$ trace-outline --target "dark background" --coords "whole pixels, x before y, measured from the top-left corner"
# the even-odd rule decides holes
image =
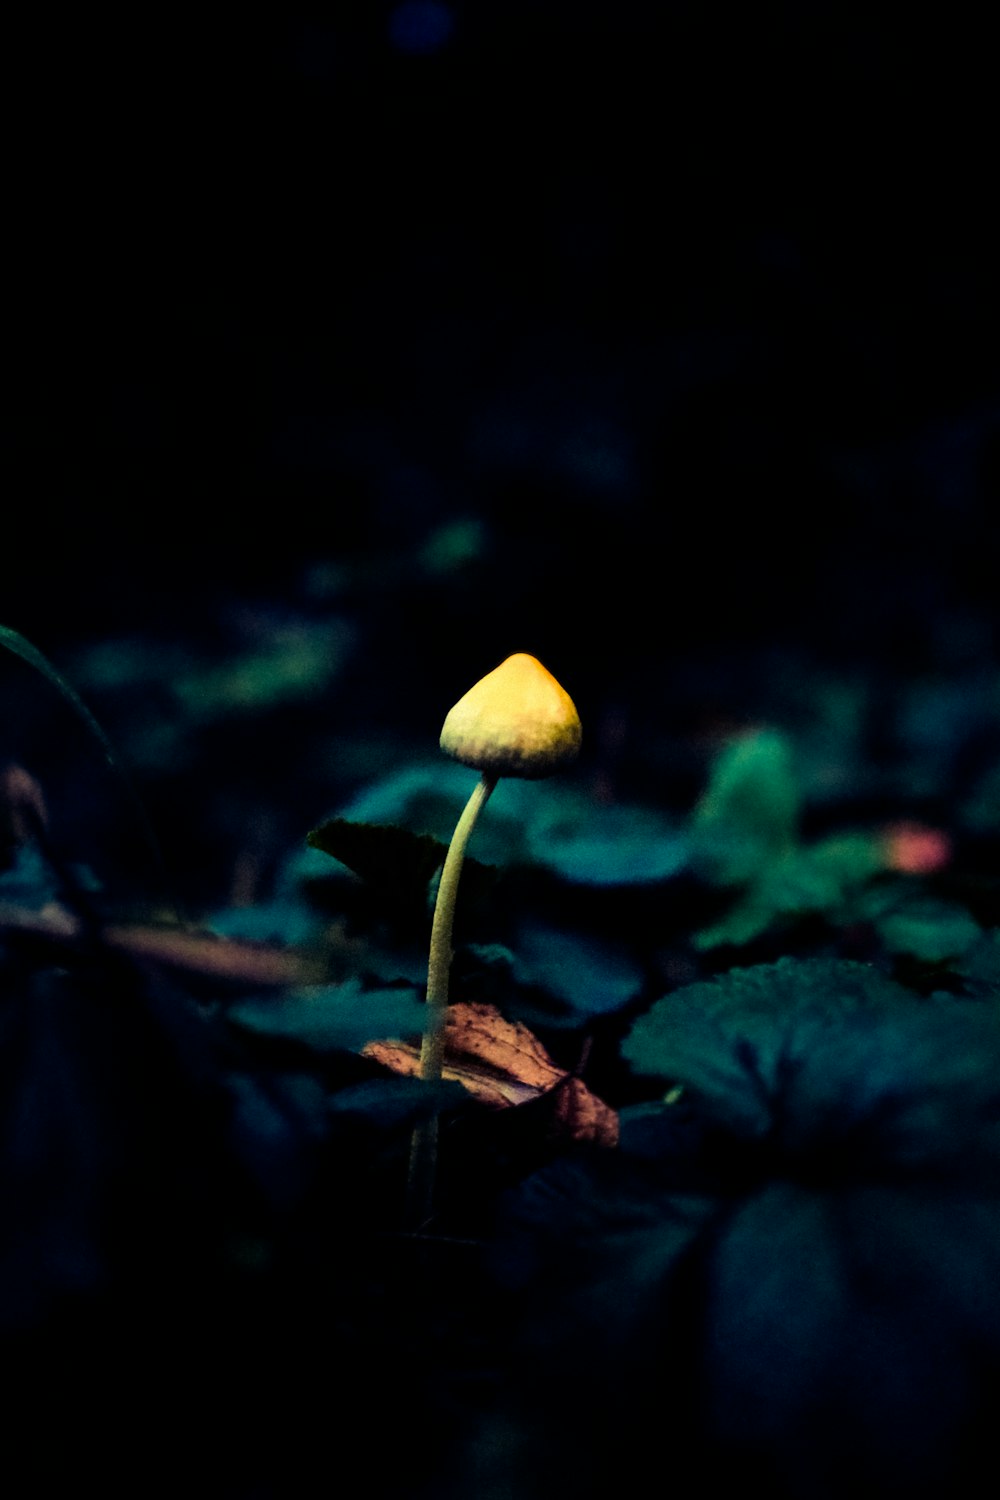
[[[325,697],[324,730],[433,746],[444,711],[471,682],[513,649],[537,653],[578,698],[593,775],[659,795],[668,736],[776,715],[787,674],[943,675],[993,663],[1000,419],[993,53],[962,13],[905,19],[878,5],[367,1],[249,19],[153,17],[12,22],[6,46],[2,618],[32,638],[116,721],[80,643],[150,639],[197,662],[240,638],[331,615],[344,627],[342,661]],[[273,780],[282,762],[262,734],[244,757]],[[128,689],[134,709],[157,674],[154,656]]]
[[[34,641],[92,708],[129,765],[170,874],[157,870],[133,804],[63,695],[15,655],[0,651],[0,1227],[0,1322],[16,1386],[10,1434],[53,1493],[89,1465],[135,1494],[136,1454],[237,1497],[304,1494],[348,1452],[387,1493],[444,1494],[479,1494],[592,1492],[606,1448],[618,1490],[649,1469],[760,1477],[774,1494],[841,1493],[885,1454],[938,1493],[956,1478],[923,1462],[970,1417],[977,1477],[996,1405],[996,1038],[1000,742],[996,569],[1000,412],[995,45],[961,6],[928,15],[877,4],[515,0],[358,0],[228,17],[140,7],[130,18],[36,10],[3,21],[0,622]],[[424,972],[427,908],[389,858],[370,891],[303,844],[306,831],[362,794],[373,822],[422,820],[381,778],[414,766],[448,836],[466,787],[436,749],[444,713],[478,678],[515,650],[536,653],[573,694],[585,729],[580,764],[557,783],[498,788],[473,844],[482,859],[521,806],[584,870],[507,869],[480,935],[508,940],[529,981],[493,980],[565,1065],[632,1118],[632,1147],[535,1171],[552,1149],[547,1118],[530,1104],[493,1126],[462,1115],[443,1154],[443,1237],[426,1245],[397,1234],[412,1105],[345,1043],[240,1033],[241,983],[212,980],[221,945],[175,933],[174,966],[112,950],[106,921],[150,925],[171,907],[232,936],[320,948],[347,1006]],[[664,1084],[629,1073],[621,1043],[641,1006],[734,967],[732,1066],[717,1066],[720,1131],[642,1107]],[[759,772],[717,801],[758,862],[739,886],[697,864],[697,817],[721,746],[756,727]],[[939,1005],[939,1033],[888,1015],[878,1060],[851,1019],[854,990],[893,974]],[[774,1123],[759,1159],[728,1125],[763,1111],[771,1084],[755,1070],[771,986],[806,1018],[775,1043]],[[521,1242],[487,1233],[491,1271],[474,1246],[508,1186],[525,1184]],[[694,1193],[715,1217],[696,1254],[676,1232],[675,1199]],[[799,1470],[746,1469],[754,1411],[765,1411],[761,1463],[791,1435]],[[708,947],[706,931],[758,900],[757,938]],[[899,820],[917,822],[908,844],[932,858],[887,869]],[[707,1409],[706,1330],[717,1332],[719,1413]],[[711,1265],[730,1277],[716,1318]],[[741,1220],[740,1194],[774,1209]]]

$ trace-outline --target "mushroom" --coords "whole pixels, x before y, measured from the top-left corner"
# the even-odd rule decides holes
[[[581,724],[574,702],[536,657],[518,652],[481,679],[455,704],[446,717],[440,739],[443,751],[482,773],[456,825],[440,877],[432,925],[427,988],[428,1019],[421,1045],[420,1078],[432,1082],[441,1080],[455,905],[464,854],[477,818],[502,775],[536,779],[551,774],[574,759],[581,745]],[[409,1193],[414,1221],[421,1225],[430,1213],[436,1157],[437,1117],[415,1132],[410,1166]]]
[[[449,711],[441,732],[440,747],[454,758],[495,778],[504,775],[535,779],[549,775],[576,757],[581,744],[581,725],[574,703],[558,682],[534,656],[518,652],[477,682]]]

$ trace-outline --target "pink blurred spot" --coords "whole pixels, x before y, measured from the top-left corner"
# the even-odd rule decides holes
[[[952,843],[947,833],[913,822],[903,821],[888,826],[883,831],[883,850],[887,867],[901,873],[923,875],[935,873],[948,865],[952,855]]]

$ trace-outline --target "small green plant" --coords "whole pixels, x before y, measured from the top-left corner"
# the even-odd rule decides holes
[[[502,775],[534,779],[546,776],[573,760],[579,751],[582,730],[577,710],[566,691],[534,656],[518,652],[476,683],[449,711],[441,733],[440,746],[447,754],[482,773],[456,825],[442,871],[435,903],[429,957],[427,995],[428,1016],[421,1047],[420,1076],[426,1082],[439,1082],[442,1071],[456,898],[466,848],[477,819]],[[409,1184],[410,1215],[416,1225],[425,1223],[431,1211],[437,1150],[437,1116],[415,1131],[411,1156]]]

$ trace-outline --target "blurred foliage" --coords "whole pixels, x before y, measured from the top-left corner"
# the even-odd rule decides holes
[[[996,49],[971,26],[914,10],[903,27],[863,6],[351,3],[248,17],[19,12],[9,21],[10,160],[1,612],[59,664],[55,679],[0,658],[0,1304],[8,1483],[59,1494],[95,1474],[108,1494],[193,1487],[236,1500],[298,1500],[324,1479],[415,1500],[544,1500],[667,1489],[762,1491],[775,1500],[978,1494],[993,1471],[1000,1374],[997,1027],[1000,992],[1000,680],[996,578],[1000,460],[998,241],[992,197]],[[578,770],[553,784],[501,783],[477,829],[457,916],[453,991],[533,1028],[566,1076],[582,1075],[621,1120],[616,1150],[567,1144],[544,1098],[491,1114],[455,1085],[434,1091],[359,1054],[365,1040],[417,1028],[436,869],[474,778],[433,755],[443,713],[486,669],[520,649],[538,652],[574,693],[586,734]],[[441,1112],[438,1215],[416,1236],[402,1213],[412,1127]],[[128,763],[197,930],[180,923],[135,809],[67,683]],[[276,983],[275,954],[309,975]]]
[[[560,1162],[529,1179],[511,1204],[503,1265],[530,1299],[520,1352],[530,1370],[506,1415],[521,1443],[514,1469],[563,1464],[566,1483],[637,1482],[666,1444],[676,1471],[719,1484],[757,1473],[788,1495],[831,1494],[848,1480],[865,1492],[929,1493],[943,1479],[969,1473],[990,1424],[976,1404],[997,1390],[1000,1320],[995,1290],[1000,1019],[995,988],[989,1005],[922,1002],[866,965],[812,958],[738,970],[666,995],[632,1027],[623,1049],[634,1068],[682,1083],[665,1104],[624,1111],[620,1149],[614,1157]],[[545,1390],[558,1389],[545,1428],[532,1427],[527,1411]]]
[[[722,886],[747,884],[760,869],[783,859],[796,844],[799,819],[799,787],[792,770],[789,745],[784,737],[771,731],[760,731],[738,739],[715,760],[709,784],[694,812],[692,821],[693,857],[700,874],[709,881]]]
[[[194,1386],[224,1391],[243,1439],[231,1458],[228,1417],[189,1430],[235,1494],[292,1493],[321,1448],[393,1432],[383,1478],[394,1494],[600,1494],[610,1482],[638,1487],[666,1441],[675,1472],[729,1484],[752,1473],[789,1500],[898,1483],[915,1495],[955,1481],[984,1453],[1000,1379],[996,1241],[1000,1044],[1000,850],[986,808],[1000,753],[996,701],[901,692],[878,707],[823,672],[784,677],[785,714],[662,746],[662,780],[619,793],[603,753],[564,781],[501,780],[476,830],[457,909],[452,997],[530,1027],[564,1083],[582,1077],[616,1122],[617,1147],[580,1144],[556,1119],[555,1089],[527,1090],[493,1111],[457,1083],[431,1088],[362,1054],[365,1044],[418,1041],[434,891],[449,837],[476,778],[465,768],[334,724],[311,704],[336,697],[350,654],[303,651],[275,624],[275,644],[249,650],[237,629],[199,669],[150,645],[91,683],[156,794],[192,762],[235,778],[206,809],[198,847],[231,859],[228,893],[211,879],[203,931],[151,924],[160,902],[127,895],[109,849],[89,846],[86,820],[119,805],[75,739],[54,762],[32,752],[58,707],[44,702],[11,732],[0,874],[0,1196],[0,1322],[11,1358],[28,1360],[18,1419],[29,1444],[28,1406],[43,1377],[24,1350],[72,1371],[97,1334],[156,1396],[142,1413],[123,1374],[110,1395],[158,1443],[175,1420],[161,1372],[183,1346],[202,1351]],[[442,1120],[438,1207],[426,1234],[412,1236],[403,1213],[411,1132],[434,1115]],[[82,1431],[108,1393],[70,1382],[44,1408]],[[333,1400],[334,1374],[302,1389],[317,1345],[353,1371],[350,1391]],[[278,779],[249,814],[261,774],[288,757],[303,773]],[[276,952],[301,961],[301,981],[259,961]],[[144,756],[152,743],[185,745],[179,761]],[[300,1434],[302,1409],[326,1412],[314,1438]],[[98,799],[67,820],[62,809],[94,788]],[[249,742],[261,757],[248,781],[239,768]],[[478,1086],[490,1084],[489,1062],[467,1062]],[[142,838],[120,808],[126,850]]]
[[[279,998],[246,1000],[229,1008],[228,1015],[231,1023],[267,1037],[284,1039],[312,1050],[360,1050],[366,1042],[380,1038],[398,1038],[421,1033],[424,1019],[418,996],[410,989],[363,991],[358,980],[339,985],[327,986],[308,991],[288,993]]]

